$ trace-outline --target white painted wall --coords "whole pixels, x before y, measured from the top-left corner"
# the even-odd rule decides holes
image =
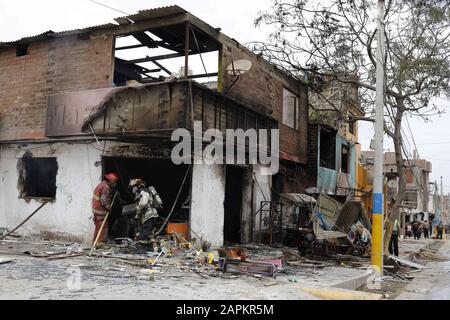
[[[243,184],[242,207],[242,212],[241,216],[242,230],[241,235],[242,235],[241,239],[243,243],[247,243],[251,242],[253,213],[252,192],[253,192],[252,187],[253,182],[252,171],[245,170],[243,177]]]
[[[263,166],[259,165],[254,165],[253,168],[254,190],[254,204],[255,212],[261,208],[261,201],[271,201],[271,197],[272,175],[265,175],[261,174],[264,168]],[[259,213],[255,216],[254,225],[254,235],[253,239],[256,241],[259,241],[259,232],[260,220],[261,216]],[[262,223],[262,228],[264,231],[264,223]]]
[[[222,246],[224,239],[224,210],[225,188],[225,167],[222,165],[209,165],[193,164],[192,183],[192,194],[190,219],[191,233],[191,238],[201,238],[198,240],[210,242],[212,246]]]
[[[18,180],[19,174],[17,167],[18,161],[26,151],[30,151],[34,157],[57,157],[58,168],[56,182],[57,188],[55,201],[47,204],[16,232],[23,235],[38,235],[46,232],[50,232],[57,237],[78,239],[87,243],[91,241],[93,230],[93,223],[91,219],[91,205],[93,188],[99,183],[101,176],[101,166],[95,166],[95,162],[101,161],[101,152],[90,145],[82,144],[69,144],[59,143],[50,145],[42,144],[33,144],[22,146],[16,145],[0,147],[0,226],[11,229],[17,225],[39,206],[41,202],[34,200],[27,200],[19,198]]]

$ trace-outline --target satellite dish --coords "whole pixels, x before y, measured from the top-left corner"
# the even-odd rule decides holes
[[[395,181],[393,180],[389,180],[387,184],[389,188],[395,188]]]
[[[240,59],[242,60],[237,60],[233,61],[228,65],[227,70],[228,74],[232,75],[236,75],[238,76],[243,74],[247,72],[251,69],[252,65],[251,61],[244,59]]]

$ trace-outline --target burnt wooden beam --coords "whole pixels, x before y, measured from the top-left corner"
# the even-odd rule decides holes
[[[169,75],[173,74],[172,73],[172,72],[163,66],[163,65],[156,61],[152,61],[152,63],[159,67],[161,69]]]
[[[147,57],[139,59],[131,60],[126,61],[125,64],[130,64],[154,61],[168,59],[184,56],[184,53],[174,53],[172,54],[168,54],[155,56],[151,57],[147,56]]]
[[[143,72],[143,74],[152,73],[159,72],[162,70],[158,68],[156,69],[149,69],[143,70],[142,74]]]
[[[191,79],[197,78],[210,77],[218,76],[218,73],[217,72],[215,73],[200,74],[194,75],[189,75],[188,78]]]
[[[136,45],[132,45],[120,47],[115,48],[115,50],[124,50],[138,48],[144,47],[146,46],[142,44],[138,44]]]
[[[158,46],[163,48],[177,52],[183,52],[183,51],[171,45],[166,43],[163,41],[156,41],[149,36],[149,35],[144,32],[140,32],[142,33],[133,33],[132,36],[141,43],[149,48],[157,48]]]
[[[188,78],[189,73],[188,72],[188,62],[190,43],[190,26],[189,22],[186,22],[185,29],[185,47],[184,51],[185,59],[185,72],[184,77],[187,78]]]

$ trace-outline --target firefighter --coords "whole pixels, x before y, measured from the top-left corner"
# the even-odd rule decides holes
[[[134,199],[137,203],[137,211],[136,218],[138,222],[138,233],[136,234],[137,240],[144,241],[148,241],[156,222],[156,218],[158,218],[158,214],[157,209],[162,207],[162,203],[161,199],[153,186],[147,187],[145,182],[142,180],[137,178],[135,179],[131,179],[129,184],[129,188],[135,199]]]
[[[116,187],[118,179],[118,175],[115,173],[109,173],[104,175],[104,179],[94,190],[92,205],[93,218],[95,226],[94,236],[93,241],[94,242],[98,235],[101,227],[104,221],[104,225],[99,237],[97,244],[105,244],[107,240],[108,228],[108,221],[105,220],[107,214],[112,208],[112,199],[115,187]]]

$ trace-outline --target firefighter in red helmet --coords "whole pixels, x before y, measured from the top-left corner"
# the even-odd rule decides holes
[[[119,178],[116,173],[109,173],[104,175],[104,179],[94,190],[92,202],[92,206],[93,218],[95,226],[93,241],[94,242],[98,234],[107,214],[111,210],[113,191],[117,184]],[[97,244],[105,244],[107,239],[108,229],[108,222],[106,220],[98,240]]]

